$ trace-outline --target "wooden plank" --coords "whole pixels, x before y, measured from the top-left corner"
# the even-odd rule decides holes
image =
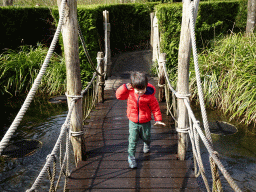
[[[82,178],[83,182],[80,182],[80,180],[72,180],[72,184],[70,181],[68,188],[76,189],[82,189],[80,188],[88,189],[92,188],[97,189],[130,189],[137,189],[135,188],[144,189],[163,189],[170,190],[179,188],[180,189],[198,189],[197,182],[195,178],[149,178],[151,179],[145,178],[117,178],[105,179],[101,179],[95,178],[97,179],[83,179]]]
[[[74,170],[72,175],[72,179],[78,178],[82,172],[83,175],[83,179],[92,179],[97,177],[99,179],[121,178],[137,178],[135,177],[144,178],[185,178],[194,177],[194,172],[190,169],[135,169],[125,168],[119,169],[116,168],[112,169],[101,169],[97,170],[93,169],[87,169],[86,171],[82,170],[84,169]]]
[[[170,152],[166,153],[162,152],[152,152],[149,154],[144,155],[142,151],[141,150],[137,150],[136,154],[137,160],[142,161],[151,161],[170,160],[177,160],[177,149],[175,149],[175,151],[171,153]],[[87,162],[92,161],[102,160],[104,158],[105,161],[116,161],[118,160],[123,161],[127,161],[127,152],[123,152],[101,153],[92,153],[88,152],[88,158]]]
[[[141,161],[141,159],[136,160],[138,164],[138,168],[153,169],[187,169],[188,167],[192,167],[192,161],[183,161],[175,160],[171,161],[167,160],[158,160],[152,161],[154,160],[149,160]],[[104,154],[103,157],[101,159],[92,161],[89,160],[80,162],[78,167],[86,169],[108,169],[117,168],[121,169],[124,168],[128,168],[128,164],[126,160],[120,161],[122,160],[110,161],[104,161]]]
[[[76,188],[75,190],[69,190],[69,192],[88,192],[86,191],[95,192],[109,192],[110,190],[108,189],[80,189]],[[139,189],[140,192],[163,192],[170,191],[170,190],[166,189]],[[171,190],[171,192],[197,192],[201,190],[196,189],[171,189]],[[138,192],[138,189],[112,189],[111,188],[111,192]]]
[[[109,145],[121,145],[128,146],[128,141],[126,140],[105,140],[107,141],[102,140],[101,141],[89,142],[88,141],[85,145],[89,147],[103,147]],[[151,147],[159,146],[166,147],[170,146],[171,145],[175,145],[177,144],[177,140],[176,139],[173,139],[169,140],[152,140],[151,143]],[[138,146],[142,146],[143,142],[141,140],[138,142]]]
[[[104,129],[97,127],[99,128],[96,128],[86,129],[86,131],[85,133],[89,135],[93,135],[103,133],[107,135],[109,134],[112,135],[120,135],[118,134],[125,135],[129,135],[129,128],[127,127],[123,129],[115,128],[117,127],[105,128]],[[160,135],[164,134],[168,135],[176,133],[176,131],[172,129],[164,128],[160,128],[158,129],[151,129],[151,133],[154,134]]]

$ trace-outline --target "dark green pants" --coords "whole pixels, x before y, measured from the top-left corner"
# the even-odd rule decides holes
[[[143,141],[144,142],[149,145],[151,141],[151,122],[149,121],[150,122],[140,124],[129,121],[129,139],[128,154],[131,156],[135,156],[136,148],[138,140],[141,138]]]

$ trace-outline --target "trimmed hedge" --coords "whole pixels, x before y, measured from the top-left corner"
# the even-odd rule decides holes
[[[78,20],[83,33],[88,50],[93,61],[96,63],[97,51],[104,51],[104,43],[103,20],[102,11],[108,10],[110,14],[111,32],[111,50],[113,55],[119,52],[128,51],[144,48],[149,44],[150,34],[150,12],[157,11],[161,33],[162,45],[161,50],[167,54],[168,67],[171,68],[177,66],[179,44],[182,14],[182,3],[162,4],[158,2],[141,4],[126,4],[102,5],[78,6]],[[23,44],[35,45],[39,42],[48,45],[51,41],[55,26],[52,26],[54,22],[53,16],[57,22],[59,15],[57,7],[51,10],[42,7],[38,8],[30,7],[21,8],[13,7],[0,8],[0,14],[1,26],[2,39],[6,40],[0,42],[0,49],[7,48],[15,49]],[[201,48],[209,46],[212,39],[231,30],[235,32],[244,30],[246,25],[247,11],[247,0],[228,2],[201,2],[200,4],[196,26],[197,46]],[[79,51],[80,55],[82,79],[83,83],[89,80],[92,75],[92,70],[89,65],[80,43]],[[60,44],[63,44],[60,37]]]
[[[111,28],[111,33],[110,41],[111,51],[112,55],[121,52],[126,51],[130,51],[144,47],[149,43],[151,27],[150,29],[150,12],[154,12],[154,6],[159,3],[147,3],[145,4],[126,4],[104,5],[78,6],[78,21],[80,26],[87,45],[88,50],[92,59],[95,64],[96,62],[97,52],[104,51],[104,42],[103,19],[103,11],[108,10],[109,12]],[[82,80],[85,82],[89,80],[92,75],[90,66],[85,55],[81,43],[78,51],[80,52],[81,73]],[[53,15],[56,21],[58,20],[59,16],[58,9],[53,9]]]
[[[0,20],[1,36],[2,40],[0,42],[0,53],[4,51],[4,49],[12,49],[16,50],[20,45],[30,45],[35,46],[39,42],[48,46],[51,42],[53,33],[54,35],[55,26],[52,25],[53,19],[48,8],[20,7],[0,7]]]
[[[199,6],[198,14],[196,22],[196,32],[197,46],[199,49],[204,47],[209,47],[212,40],[220,35],[225,34],[231,31],[236,32],[240,31],[244,31],[246,26],[246,18],[247,10],[246,1],[244,0],[243,1],[223,2],[213,2],[211,3],[201,2]],[[157,15],[159,22],[161,37],[161,51],[167,53],[168,68],[172,68],[177,66],[178,58],[178,53],[180,36],[182,16],[182,4],[178,3],[174,4],[165,4],[157,5],[155,8],[157,12]]]

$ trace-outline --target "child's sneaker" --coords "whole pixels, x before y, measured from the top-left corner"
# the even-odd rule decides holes
[[[145,153],[149,153],[150,151],[150,145],[149,145],[144,142],[143,152]]]
[[[137,165],[136,160],[134,156],[128,156],[128,159],[129,167],[132,168],[132,169],[137,167]]]

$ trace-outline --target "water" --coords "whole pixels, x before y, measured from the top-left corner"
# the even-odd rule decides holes
[[[221,162],[239,187],[243,192],[256,192],[256,136],[253,132],[255,128],[243,125],[236,122],[229,122],[229,119],[223,114],[219,111],[215,110],[208,110],[207,113],[209,122],[217,121],[221,121],[228,122],[234,125],[238,129],[237,133],[230,135],[223,135],[211,134],[213,142],[214,150],[218,152]],[[201,145],[203,161],[206,169],[206,172],[209,177],[209,181],[211,182],[210,178],[211,174],[209,164],[208,153],[206,149]],[[220,174],[223,187],[225,191],[233,191],[227,182],[224,178],[222,174]],[[199,107],[194,107],[196,115],[199,120],[200,112],[198,111]]]
[[[21,158],[17,158],[7,159],[0,167],[0,191],[5,192],[6,191],[16,192],[25,191],[31,187],[46,161],[47,154],[50,154],[55,144],[60,132],[60,129],[66,118],[67,112],[65,111],[58,115],[56,115],[46,119],[44,123],[42,123],[35,127],[25,126],[18,130],[14,137],[15,138],[19,138],[39,140],[42,144],[41,148],[37,150],[34,154]],[[41,186],[39,190],[45,191],[49,191],[49,180],[47,175]]]

